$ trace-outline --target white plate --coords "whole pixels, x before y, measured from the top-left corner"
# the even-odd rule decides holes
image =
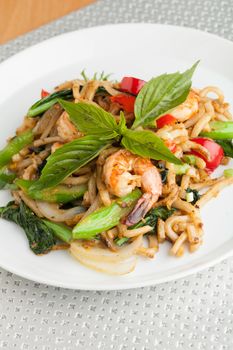
[[[188,69],[197,59],[201,61],[194,78],[194,85],[198,87],[209,85],[216,85],[224,91],[227,100],[233,105],[233,71],[232,67],[233,57],[233,43],[210,34],[187,28],[149,24],[122,24],[92,28],[73,32],[53,38],[28,49],[3,62],[0,66],[0,114],[1,118],[0,141],[2,146],[9,135],[13,135],[16,128],[20,123],[28,108],[39,96],[41,88],[51,89],[58,83],[78,76],[80,71],[85,67],[89,73],[104,71],[114,73],[113,78],[120,78],[125,75],[148,79],[161,73]],[[232,208],[233,186],[223,191],[216,200],[211,201],[202,211],[205,231],[204,243],[200,250],[194,254],[186,253],[184,257],[177,259],[168,255],[169,244],[162,245],[159,253],[154,260],[139,259],[135,272],[121,277],[110,276],[92,271],[82,266],[77,262],[66,252],[53,252],[45,256],[37,257],[29,249],[24,233],[13,224],[2,220],[0,222],[0,264],[3,268],[29,279],[47,284],[76,289],[99,290],[125,289],[150,285],[182,277],[200,270],[217,262],[233,254],[233,221]],[[0,192],[1,205],[6,203],[9,198],[6,193]]]

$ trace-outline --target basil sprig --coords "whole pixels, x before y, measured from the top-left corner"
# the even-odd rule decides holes
[[[30,188],[30,191],[37,190],[41,190],[45,188],[53,187],[57,185],[76,170],[88,163],[93,159],[96,158],[103,149],[106,148],[109,143],[107,140],[99,139],[92,135],[88,135],[68,143],[58,149],[52,154],[48,157],[47,162],[45,166],[42,171],[40,179],[33,184]]]
[[[136,98],[134,111],[135,115],[135,120],[133,126],[134,129],[140,125],[148,125],[160,116],[184,102],[186,99],[190,90],[191,84],[191,79],[194,72],[199,62],[198,61],[189,69],[182,73],[177,72],[172,74],[164,74],[152,79],[147,83],[143,87]]]
[[[174,156],[172,152],[167,148],[162,140],[152,132],[148,130],[143,131],[139,131],[128,129],[126,125],[126,121],[123,113],[121,111],[119,124],[117,124],[115,119],[112,114],[105,111],[102,108],[83,102],[75,104],[67,101],[59,101],[70,117],[72,121],[77,127],[81,131],[87,134],[89,133],[106,139],[119,140],[122,136],[121,144],[133,153],[145,157],[151,158],[157,160],[166,160],[173,163],[181,164],[180,160]]]
[[[123,113],[120,114],[120,122],[117,124],[113,115],[94,105],[88,103],[80,102],[76,104],[59,99],[60,96],[52,96],[56,98],[48,101],[45,97],[44,102],[52,103],[57,100],[67,112],[75,126],[81,131],[88,135],[66,144],[49,156],[46,164],[42,171],[40,179],[33,184],[30,189],[32,191],[56,186],[64,179],[78,169],[97,157],[100,152],[112,142],[121,140],[121,144],[127,149],[140,156],[158,160],[165,160],[177,164],[181,164],[181,162],[165,145],[162,140],[151,131],[147,130],[138,131],[127,128],[125,118]],[[140,125],[148,125],[158,117],[185,101],[189,92],[191,85],[191,79],[198,62],[188,70],[183,73],[165,74],[151,80],[144,86],[136,98],[135,107],[135,121],[132,128],[134,128]],[[41,101],[32,106],[31,116],[38,114],[38,107],[41,113]],[[69,91],[66,96],[65,94],[63,98],[69,98]]]

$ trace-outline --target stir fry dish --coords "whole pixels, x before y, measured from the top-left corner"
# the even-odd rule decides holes
[[[199,62],[183,73],[163,74],[146,81],[133,77],[125,77],[119,82],[113,81],[103,73],[88,78],[83,70],[79,79],[68,81],[56,87],[53,92],[41,91],[41,98],[30,107],[21,126],[16,130],[16,134],[0,152],[0,189],[11,191],[12,201],[0,209],[1,218],[15,223],[24,230],[31,250],[38,255],[61,249],[68,250],[81,264],[98,271],[117,275],[129,273],[135,268],[138,255],[151,259],[155,257],[161,244],[167,240],[170,254],[179,258],[187,251],[194,252],[203,244],[203,224],[200,213],[201,208],[224,188],[233,183],[233,170],[220,167],[221,175],[217,177],[212,174],[220,165],[226,166],[233,155],[233,122],[228,103],[224,99],[224,95],[218,87],[208,86],[200,89],[191,87],[193,74]]]

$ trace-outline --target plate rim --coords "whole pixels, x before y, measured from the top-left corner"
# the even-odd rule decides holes
[[[227,251],[212,259],[201,264],[168,276],[156,278],[156,274],[154,277],[142,282],[140,280],[121,283],[121,281],[114,283],[107,284],[107,281],[100,285],[93,284],[72,282],[66,283],[50,279],[49,282],[46,278],[35,276],[27,272],[17,271],[17,268],[7,266],[7,264],[0,262],[0,267],[16,275],[24,278],[33,282],[40,283],[51,286],[77,290],[103,291],[106,290],[121,290],[138,288],[142,287],[146,287],[180,279],[208,268],[232,256],[233,254],[233,247]],[[106,30],[109,28],[115,28],[124,26],[127,27],[151,27],[164,28],[166,27],[171,29],[174,28],[181,30],[198,33],[203,36],[210,37],[214,39],[219,40],[232,47],[233,47],[233,41],[230,40],[216,34],[190,27],[173,25],[169,24],[137,22],[135,23],[120,23],[108,24],[83,28],[65,33],[59,34],[28,47],[2,61],[0,64],[0,71],[16,61],[19,57],[41,48],[49,43],[61,40],[66,37],[75,35],[77,33],[82,34],[82,32],[89,32],[101,29]]]
[[[2,263],[0,267],[7,271],[32,282],[38,283],[49,286],[62,288],[74,290],[99,291],[125,290],[148,287],[150,286],[157,285],[173,281],[179,280],[207,269],[211,267],[232,256],[233,256],[233,247],[232,250],[223,254],[216,258],[201,264],[201,266],[196,266],[187,270],[173,274],[169,276],[158,278],[155,280],[152,278],[142,282],[140,280],[135,282],[129,282],[121,285],[118,281],[116,284],[111,283],[107,287],[102,281],[103,285],[96,285],[81,283],[77,287],[76,283],[71,283],[67,284],[50,279],[50,282],[42,278],[38,277],[34,277],[27,273],[18,273],[17,269],[5,267]],[[123,276],[130,275],[130,273]]]

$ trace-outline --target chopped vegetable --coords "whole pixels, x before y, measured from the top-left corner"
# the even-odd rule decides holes
[[[34,182],[35,181],[31,181],[22,179],[17,179],[15,182],[28,196],[36,200],[39,200],[54,203],[67,203],[79,198],[83,196],[87,189],[87,185],[85,184],[77,185],[70,187],[63,185],[62,184],[52,188],[36,191],[38,190],[32,190],[31,192],[30,188]]]
[[[183,158],[183,160],[187,163],[191,165],[195,165],[196,163],[196,157],[193,155],[184,155]]]
[[[130,93],[134,95],[137,95],[145,84],[147,82],[145,81],[137,78],[131,77],[123,77],[123,78],[120,84],[120,90],[126,92]]]
[[[0,152],[0,168],[9,163],[14,155],[16,154],[26,146],[30,144],[33,140],[33,134],[31,130],[23,133],[18,136],[15,136]]]
[[[130,238],[124,237],[120,238],[115,239],[115,243],[119,246],[121,246],[130,240],[128,239]]]
[[[71,89],[66,89],[68,90],[63,90],[56,92],[53,93],[43,98],[32,105],[28,111],[27,115],[30,117],[35,117],[39,115],[40,115],[46,111],[52,106],[56,103],[57,103],[59,98],[62,99],[69,100],[73,98],[73,94]]]
[[[208,137],[214,139],[233,139],[233,122],[229,121],[214,121],[209,123],[212,130],[209,132],[204,132],[200,134],[203,136]]]
[[[141,192],[139,189],[135,189],[133,192],[113,202],[110,206],[101,208],[95,211],[86,217],[74,227],[73,232],[73,239],[85,239],[89,240],[94,238],[97,234],[109,229],[119,224],[120,220],[131,212],[136,202],[141,196]]]
[[[176,123],[177,119],[171,115],[170,114],[166,114],[164,115],[158,119],[156,120],[156,124],[157,128],[162,128],[166,125],[170,125]]]
[[[9,202],[6,207],[0,207],[0,217],[9,221],[15,222],[18,225],[23,228],[27,237],[31,250],[36,254],[44,254],[49,252],[56,243],[52,230],[39,218],[21,201],[18,207],[13,202]]]
[[[186,201],[190,203],[191,201],[192,203],[194,199],[194,195],[193,192],[187,192],[186,195]]]
[[[201,197],[198,191],[194,189],[188,188],[187,187],[186,194],[186,201],[189,202],[194,205],[200,198]]]
[[[207,171],[211,172],[215,170],[220,164],[224,155],[224,153],[222,147],[218,144],[212,140],[206,138],[202,138],[200,137],[198,138],[194,138],[191,140],[205,147],[209,152],[210,154],[210,160],[207,160],[203,155],[198,152],[194,150],[191,151],[191,154],[193,154],[203,159],[206,163],[206,167]]]
[[[43,221],[47,227],[51,229],[52,230],[55,237],[69,244],[72,239],[72,230],[64,225],[49,221],[50,220],[43,219]]]
[[[42,99],[50,95],[50,93],[43,89],[41,91],[41,99]]]
[[[227,169],[225,170],[224,171],[224,175],[226,178],[231,177],[233,176],[233,169]]]
[[[135,112],[134,111],[134,106],[136,98],[134,96],[126,95],[117,95],[115,96],[111,96],[110,98],[112,102],[116,102],[117,103],[121,106],[123,110],[129,113]]]
[[[186,173],[190,168],[190,166],[186,163],[179,165],[175,164],[174,167],[174,168],[176,175],[182,175],[186,174]]]

